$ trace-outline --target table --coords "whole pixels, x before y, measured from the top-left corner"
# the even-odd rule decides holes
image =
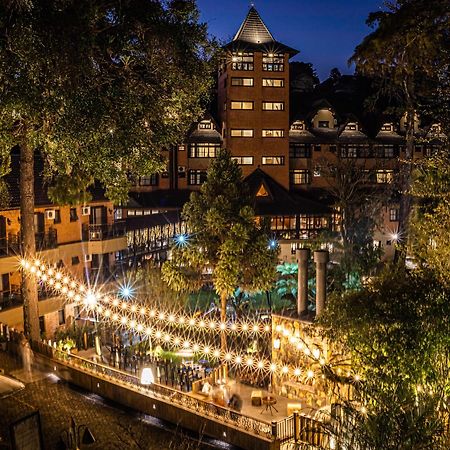
[[[270,414],[273,415],[273,409],[274,411],[278,412],[274,405],[278,402],[274,396],[268,395],[263,397],[262,398],[262,402],[264,406],[260,414],[261,414],[266,411],[270,411]]]

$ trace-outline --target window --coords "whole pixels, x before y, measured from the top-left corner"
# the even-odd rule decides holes
[[[302,123],[294,123],[293,125],[292,123],[291,130],[299,131],[304,130],[304,124]]]
[[[254,86],[254,79],[252,78],[236,77],[232,77],[231,81],[231,85],[234,86],[239,86],[250,87]]]
[[[253,52],[236,52],[232,54],[232,70],[248,71],[252,71],[254,68],[254,57]]]
[[[191,185],[200,185],[207,180],[207,172],[202,170],[190,170],[189,173],[188,180],[188,184]]]
[[[139,177],[139,186],[157,186],[158,184],[158,174],[151,174],[153,175]]]
[[[58,319],[59,325],[61,325],[65,324],[65,310],[63,309],[58,311]]]
[[[381,127],[380,131],[385,131],[389,132],[393,131],[393,127],[392,124],[385,124]]]
[[[265,87],[275,87],[280,88],[284,87],[284,79],[283,79],[263,78],[262,82],[262,86]]]
[[[311,144],[291,144],[290,149],[290,157],[293,158],[310,158],[311,156]]]
[[[311,180],[310,173],[310,171],[305,169],[300,169],[298,170],[294,170],[290,171],[290,183],[294,185],[303,185],[310,184]]]
[[[78,265],[80,262],[79,256],[73,256],[71,259],[72,266],[73,265]]]
[[[280,72],[284,71],[284,54],[280,53],[263,53],[263,71],[267,71]]]
[[[319,144],[315,144],[314,147],[314,151],[319,152],[317,151],[321,151],[321,145]]]
[[[375,157],[382,158],[393,158],[395,155],[394,145],[378,145],[374,146],[374,151]]]
[[[44,316],[40,316],[39,319],[39,329],[41,334],[45,333],[45,318]]]
[[[254,102],[252,101],[231,101],[231,109],[234,110],[253,110],[254,108]]]
[[[189,158],[215,158],[220,148],[220,143],[195,143],[189,145]]]
[[[262,109],[266,111],[284,111],[284,102],[263,102],[262,105]]]
[[[122,208],[115,208],[114,213],[114,220],[122,220],[123,216],[123,212]]]
[[[203,121],[198,124],[198,129],[212,129],[212,123],[209,121]]]
[[[253,137],[254,133],[254,130],[252,129],[231,129],[230,132],[230,136],[233,137]]]
[[[178,145],[178,151],[185,151],[186,149],[186,147],[183,143],[182,145]]]
[[[237,156],[231,158],[236,161],[238,165],[253,165],[253,156]]]
[[[61,213],[59,209],[56,209],[55,212],[55,216],[54,223],[57,224],[61,223]]]
[[[357,129],[357,125],[354,123],[349,123],[345,126],[345,130],[352,131],[356,131]]]
[[[134,210],[128,210],[127,212],[127,216],[129,217],[134,216],[136,215],[136,211]]]
[[[393,179],[393,170],[377,170],[376,173],[376,182],[380,184],[392,183]]]
[[[70,222],[74,222],[78,220],[77,209],[78,208],[70,208]]]
[[[394,222],[399,221],[399,209],[397,208],[391,208],[389,211],[389,217],[391,222]]]
[[[319,121],[318,124],[318,128],[329,128],[329,121]]]
[[[284,165],[284,156],[263,156],[262,159],[262,164],[265,165]]]
[[[266,129],[262,130],[262,137],[276,138],[280,138],[284,137],[284,130],[276,129]]]
[[[359,154],[359,148],[357,145],[353,145],[349,144],[350,145],[342,145],[340,148],[340,154],[342,158],[358,158]]]
[[[321,168],[320,166],[316,166],[313,171],[313,177],[320,177],[321,175]]]

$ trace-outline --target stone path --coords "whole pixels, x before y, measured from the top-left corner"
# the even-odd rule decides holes
[[[181,430],[174,429],[151,417],[123,408],[118,405],[110,403],[100,397],[63,382],[53,375],[49,373],[38,372],[38,377],[34,369],[33,376],[33,381],[26,383],[25,389],[15,394],[14,398],[25,402],[32,407],[40,410],[42,428],[46,449],[56,449],[63,448],[60,443],[60,437],[64,430],[68,429],[72,416],[78,425],[87,424],[96,439],[96,443],[84,448],[95,449],[108,449],[185,450],[216,448],[221,448],[212,445],[220,443],[200,445],[191,439]],[[20,377],[20,364],[13,358],[4,352],[0,352],[0,368],[10,375],[14,373]],[[0,416],[5,417],[13,413],[5,408],[6,403],[11,407],[11,402],[5,402],[0,402]]]

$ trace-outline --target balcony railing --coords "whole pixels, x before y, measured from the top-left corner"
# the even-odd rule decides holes
[[[10,256],[19,255],[21,252],[21,237],[20,233],[17,234],[9,233],[6,237],[0,238],[0,256]],[[57,232],[54,228],[45,232],[35,233],[36,246],[36,250],[39,251],[55,248],[57,247]]]
[[[113,238],[121,237],[125,235],[125,221],[122,222],[117,222],[113,224],[103,224],[99,225],[89,224],[84,224],[82,230],[82,241],[100,241]]]

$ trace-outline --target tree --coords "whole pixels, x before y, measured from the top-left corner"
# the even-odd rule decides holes
[[[342,419],[352,422],[351,431],[354,446],[348,448],[381,449],[443,449],[448,447],[450,437],[444,423],[448,418],[447,399],[450,389],[450,341],[448,333],[448,322],[450,318],[449,291],[429,272],[409,271],[401,267],[390,267],[382,276],[371,283],[361,292],[332,296],[325,312],[320,320],[325,336],[333,342],[342,345],[350,355],[353,370],[361,378],[351,382],[352,397],[343,398],[340,403],[344,412]]]
[[[357,72],[377,79],[380,84],[380,91],[399,96],[403,102],[406,113],[406,157],[400,167],[401,200],[400,204],[399,233],[405,241],[408,237],[409,225],[409,217],[411,209],[411,198],[409,194],[414,146],[414,123],[416,114],[420,109],[420,96],[429,96],[437,92],[441,83],[436,75],[449,65],[449,52],[443,50],[448,42],[449,11],[446,3],[439,0],[397,0],[387,4],[389,9],[370,14],[367,23],[377,29],[370,34],[356,47],[355,52],[349,62],[356,63]]]
[[[221,300],[221,323],[226,322],[226,313],[227,299],[238,287],[247,292],[264,291],[270,288],[275,278],[275,268],[278,250],[270,247],[268,234],[257,225],[240,167],[231,158],[230,151],[222,150],[212,162],[205,182],[199,192],[193,192],[189,202],[183,207],[182,218],[186,223],[190,235],[173,247],[172,259],[164,263],[162,270],[163,279],[175,290],[194,290],[204,283],[203,275],[211,273],[215,289]],[[222,349],[226,346],[225,336],[222,332]]]
[[[21,154],[21,221],[22,253],[28,257],[34,257],[36,249],[34,235],[33,152],[39,150],[45,161],[45,175],[54,188],[49,192],[55,201],[84,202],[88,197],[86,190],[96,179],[103,184],[110,199],[116,201],[124,200],[130,186],[129,175],[147,175],[163,169],[165,163],[159,151],[180,140],[187,128],[201,113],[203,100],[208,94],[210,83],[208,59],[211,47],[207,39],[205,26],[198,23],[198,12],[192,0],[155,1],[137,0],[68,0],[64,2],[45,0],[11,0],[0,3],[0,150],[2,174],[7,170],[10,149],[17,145]],[[39,337],[36,282],[31,277],[24,277],[23,284],[25,327],[26,334],[36,341]]]
[[[343,282],[345,286],[351,277],[369,274],[377,265],[381,252],[373,247],[373,234],[379,224],[377,220],[381,215],[382,208],[389,197],[393,188],[392,184],[375,184],[372,176],[374,168],[371,168],[372,172],[367,169],[365,161],[361,162],[354,158],[337,157],[333,160],[324,159],[319,162],[321,175],[327,183],[328,189],[334,200],[334,204],[340,215],[339,242],[342,250],[339,269],[344,278]]]

